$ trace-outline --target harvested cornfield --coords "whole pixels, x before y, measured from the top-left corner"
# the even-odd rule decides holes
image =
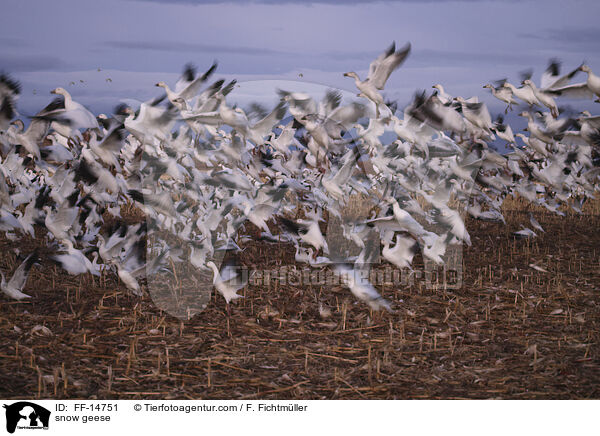
[[[536,210],[534,215],[546,231],[533,240],[514,240],[510,233],[529,221],[528,210],[505,208],[506,225],[466,219],[473,246],[464,248],[462,287],[428,286],[416,275],[404,285],[385,284],[377,287],[393,305],[394,312],[373,312],[341,286],[293,284],[293,279],[283,284],[276,279],[251,280],[243,292],[245,298],[233,302],[229,317],[222,296],[213,294],[206,309],[185,323],[157,309],[149,297],[132,297],[114,274],[70,276],[55,266],[44,255],[45,241],[29,240],[18,242],[2,239],[1,270],[13,270],[18,264],[13,250],[28,252],[36,246],[41,248],[41,266],[33,268],[26,289],[34,298],[23,302],[0,300],[0,396],[5,398],[98,399],[415,399],[483,398],[534,399],[600,398],[600,217],[592,212],[562,217]],[[247,242],[239,260],[250,269],[275,269],[284,266],[300,275],[302,267],[294,262],[294,248],[284,243]],[[421,255],[416,255],[415,272],[422,264]]]

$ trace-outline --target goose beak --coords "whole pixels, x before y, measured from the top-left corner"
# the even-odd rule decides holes
[[[52,89],[54,90],[50,91],[51,94],[57,94],[56,89]]]
[[[344,73],[343,76],[348,77],[351,75],[348,73]]]

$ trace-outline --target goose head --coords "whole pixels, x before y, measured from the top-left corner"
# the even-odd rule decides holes
[[[527,80],[522,81],[522,85],[531,87],[533,88],[535,86],[531,80],[529,79],[525,79]]]
[[[436,84],[431,87],[438,90],[440,94],[444,94],[445,92],[443,86],[440,84]]]
[[[66,96],[70,94],[63,88],[60,87],[56,88],[49,92],[52,94],[54,94]]]
[[[524,117],[528,119],[532,119],[532,117],[530,113],[526,111],[519,113],[519,116]]]
[[[173,100],[173,104],[178,105],[181,107],[181,110],[187,110],[189,109],[186,102],[184,98],[180,97],[177,98]]]
[[[351,77],[357,80],[359,80],[359,78],[356,72],[350,71],[352,72],[347,72],[342,75],[345,77]]]
[[[167,86],[167,84],[163,81],[161,81],[157,83],[156,82],[155,86],[158,87],[166,88]]]
[[[25,127],[23,121],[19,119],[13,121],[9,124],[15,126],[15,127],[18,133],[23,132]]]
[[[590,67],[588,65],[584,64],[582,64],[579,68],[579,70],[586,73],[590,73],[591,71]]]

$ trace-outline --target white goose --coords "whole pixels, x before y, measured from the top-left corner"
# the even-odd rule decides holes
[[[340,278],[341,283],[346,287],[359,299],[366,302],[374,311],[383,308],[390,312],[391,312],[391,306],[379,293],[374,287],[366,278],[365,271],[356,268],[351,268],[345,265],[339,265],[335,267],[335,272]]]
[[[569,98],[593,99],[596,97],[600,97],[600,77],[594,74],[589,66],[584,64],[578,69],[588,74],[586,82],[566,86],[558,88],[553,88],[547,91],[549,93],[553,95]]]
[[[503,86],[502,85],[497,88],[490,84],[487,84],[482,87],[489,89],[494,97],[501,101],[507,104],[505,111],[505,115],[510,108],[512,111],[512,105],[517,105],[518,103],[513,97],[513,93],[511,89]]]
[[[523,83],[524,87],[529,87],[538,101],[545,106],[551,111],[553,117],[556,118],[558,117],[559,113],[556,103],[550,94],[543,90],[537,88],[537,86],[530,79],[526,79]]]
[[[395,246],[391,249],[389,241],[384,241],[384,245],[382,252],[383,257],[391,263],[399,268],[410,268],[411,263],[416,251],[417,244],[414,239],[396,234],[395,242]]]
[[[395,51],[395,42],[390,47],[370,64],[368,77],[362,82],[356,72],[350,72],[344,73],[344,76],[354,78],[356,87],[360,90],[360,94],[375,103],[376,107],[376,117],[379,118],[379,106],[385,104],[382,96],[378,90],[383,90],[386,82],[393,71],[401,66],[409,54],[411,49],[410,43],[407,43],[400,51]]]
[[[197,77],[195,77],[195,68],[191,65],[186,65],[183,76],[176,85],[176,91],[171,90],[169,86],[163,81],[156,83],[156,87],[161,87],[165,90],[168,100],[174,105],[182,109],[186,108],[181,103],[185,104],[186,100],[192,99],[198,92],[202,84],[210,77],[217,67],[216,61],[204,74]]]
[[[15,271],[9,282],[6,282],[4,274],[0,271],[1,280],[0,287],[3,293],[9,297],[16,300],[21,300],[26,298],[30,298],[30,296],[22,292],[32,266],[37,261],[37,256],[35,252],[27,257],[19,266]]]
[[[538,101],[531,88],[526,86],[523,86],[519,88],[516,87],[512,84],[508,82],[503,83],[503,87],[509,89],[513,95],[529,105],[530,106],[537,105]]]
[[[50,119],[57,118],[59,122],[67,122],[69,127],[71,128],[72,134],[79,130],[86,129],[99,128],[98,122],[95,116],[82,105],[72,99],[70,93],[63,88],[59,87],[51,91],[51,94],[63,95],[64,99],[64,108],[60,109],[44,114],[46,116],[50,117]]]
[[[205,265],[212,269],[213,273],[213,283],[218,292],[225,298],[228,308],[231,301],[243,297],[242,295],[237,294],[237,291],[243,288],[247,284],[244,282],[237,282],[238,275],[233,267],[227,266],[220,271],[213,261],[210,261]]]

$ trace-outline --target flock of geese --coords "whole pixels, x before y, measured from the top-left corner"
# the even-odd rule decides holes
[[[216,63],[201,75],[190,65],[173,88],[163,81],[156,84],[165,94],[138,105],[119,105],[112,115],[94,115],[62,88],[51,91],[58,96],[36,115],[20,120],[16,107],[21,85],[6,74],[0,75],[0,229],[12,241],[27,235],[42,240],[52,249],[48,257],[72,275],[114,273],[134,295],[143,295],[143,279],[184,261],[213,275],[214,288],[230,303],[244,285],[231,265],[219,269],[216,255],[225,251],[235,254],[249,237],[238,229],[252,222],[263,241],[294,244],[297,260],[318,268],[329,264],[344,286],[373,309],[393,309],[366,277],[375,255],[400,268],[409,268],[416,253],[440,266],[450,245],[470,242],[462,210],[477,219],[504,223],[500,207],[505,197],[518,195],[559,215],[562,203],[580,212],[584,201],[593,196],[600,183],[600,118],[588,112],[561,114],[558,98],[599,99],[600,78],[585,64],[561,76],[559,63],[553,60],[537,85],[529,73],[518,86],[505,80],[484,86],[511,111],[517,108],[528,123],[524,133],[515,134],[502,115],[493,119],[486,105],[476,98],[453,97],[439,83],[433,92],[418,92],[403,111],[381,94],[390,75],[403,64],[411,49],[409,43],[397,51],[394,43],[371,63],[366,79],[348,71],[359,92],[356,100],[343,105],[340,93],[331,89],[319,102],[304,93],[279,90],[280,102],[270,111],[255,103],[245,110],[227,103],[227,96],[236,88],[236,81],[210,80],[217,67]],[[8,282],[2,273],[1,288],[6,297],[17,300],[26,298],[26,277],[39,256],[30,252]],[[358,257],[331,250],[321,224],[337,216],[345,238],[360,249]],[[353,218],[344,212],[351,197],[358,196],[372,215]],[[134,207],[145,214],[146,219],[133,224],[124,214]],[[491,145],[503,140],[511,151],[502,155]],[[515,237],[535,237],[535,231],[524,227]],[[380,244],[366,243],[369,232],[376,232]],[[588,76],[582,83],[571,83],[580,72]],[[537,232],[544,231],[532,216],[531,224]],[[161,233],[161,238],[149,238],[151,232]]]

